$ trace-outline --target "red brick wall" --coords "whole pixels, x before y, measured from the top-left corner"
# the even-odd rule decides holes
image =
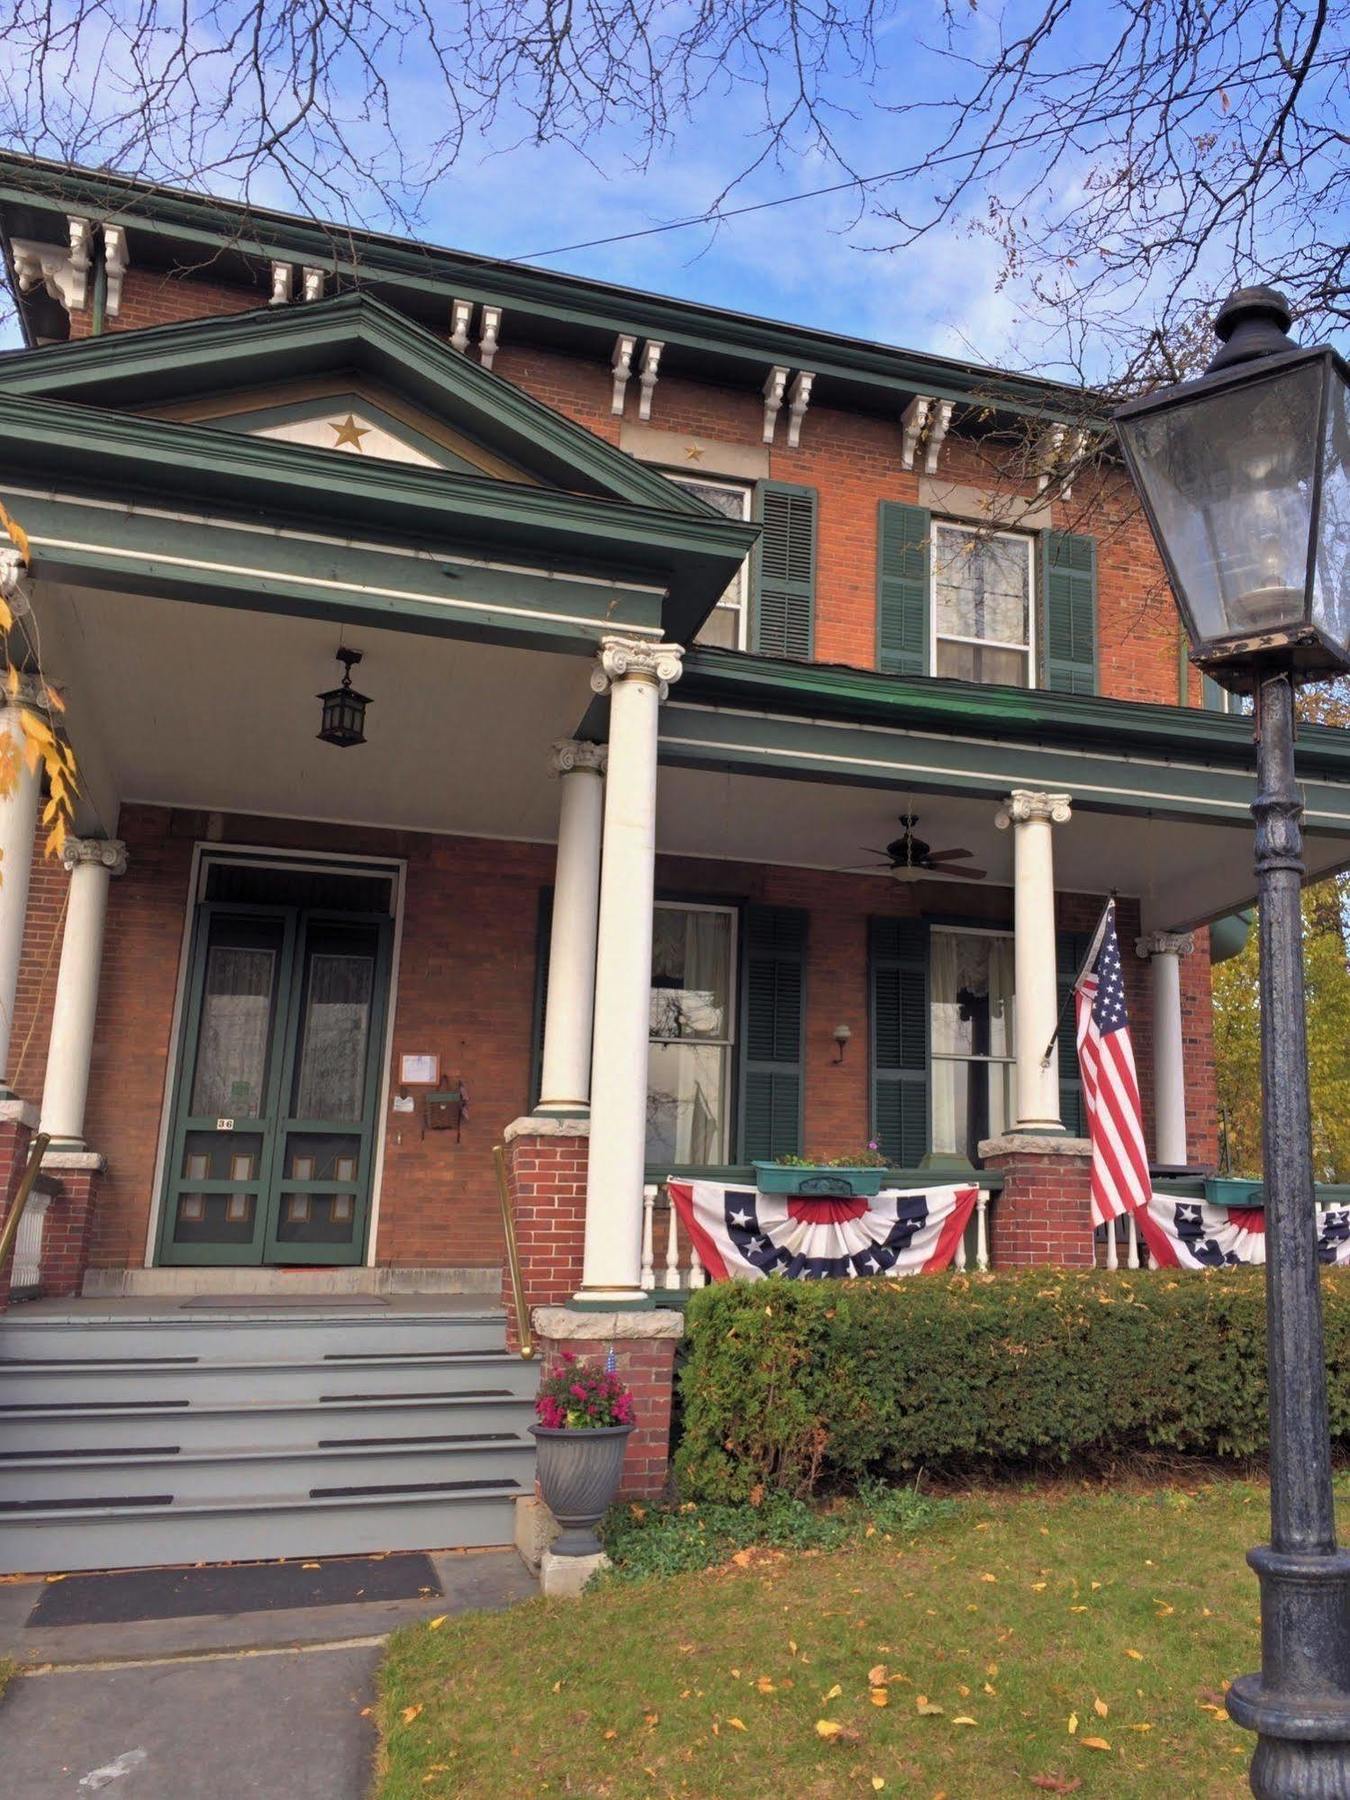
[[[45,829],[40,826],[36,832],[10,1051],[10,1080],[19,1096],[34,1103],[40,1102],[45,1071],[52,1005],[59,961],[69,879],[60,861],[44,853]]]
[[[589,1139],[584,1136],[521,1136],[506,1146],[507,1184],[512,1206],[526,1310],[565,1303],[581,1287]],[[508,1344],[519,1349],[510,1271],[503,1265],[503,1302],[508,1318]]]
[[[212,279],[207,272],[186,277],[132,266],[124,274],[121,300],[117,316],[106,318],[106,330],[129,330],[254,309],[266,304],[268,296],[260,290]],[[88,307],[70,316],[70,334],[73,339],[90,335],[93,311]]]
[[[1090,1196],[1090,1158],[1086,1155],[1048,1154],[1021,1152],[991,1158],[989,1167],[1004,1170],[1005,1182],[1002,1192],[989,1208],[990,1263],[995,1270],[1032,1266],[1093,1267],[1094,1249]]]
[[[617,1374],[633,1393],[637,1424],[627,1441],[620,1493],[623,1498],[655,1498],[662,1493],[668,1476],[675,1339],[618,1339],[613,1344]],[[603,1364],[611,1345],[608,1340],[568,1340],[564,1342],[545,1341],[541,1346],[546,1374],[558,1366],[560,1350],[567,1349],[588,1362]]]

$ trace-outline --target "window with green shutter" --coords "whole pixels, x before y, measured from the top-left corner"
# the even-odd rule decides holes
[[[754,599],[751,626],[751,646],[759,654],[805,660],[812,657],[818,501],[815,489],[767,481],[756,486],[753,515],[763,528],[753,556]]]
[[[746,1162],[802,1152],[805,967],[808,915],[800,909],[751,905],[744,917],[741,989],[741,1087],[739,1117],[739,1160]]]
[[[1092,933],[1061,930],[1056,935],[1057,989],[1060,1025],[1056,1046],[1058,1067],[1061,1120],[1067,1133],[1072,1136],[1085,1137],[1087,1126],[1076,1046],[1076,1019],[1071,997],[1073,988],[1091,943]]]
[[[926,508],[885,500],[879,503],[877,550],[877,666],[881,671],[903,675],[928,674],[931,515]]]
[[[1042,533],[1042,632],[1044,685],[1052,690],[1081,694],[1097,692],[1097,591],[1096,540],[1087,536],[1049,531]]]
[[[872,1134],[894,1167],[916,1168],[930,1149],[929,1079],[929,931],[924,921],[876,917],[868,921],[872,1106]]]

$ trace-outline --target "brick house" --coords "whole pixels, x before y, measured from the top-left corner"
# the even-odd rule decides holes
[[[284,1303],[351,1308],[310,1342],[316,1367],[356,1343],[373,1365],[425,1345],[478,1356],[502,1281],[503,1237],[492,1150],[503,1143],[528,1300],[543,1336],[616,1347],[644,1400],[629,1467],[635,1491],[661,1484],[677,1313],[653,1307],[688,1259],[649,1193],[669,1172],[736,1168],[792,1150],[842,1154],[876,1136],[903,1180],[961,1164],[982,1169],[993,1264],[1093,1261],[1075,1062],[1042,1055],[1105,895],[1117,894],[1146,1115],[1159,1166],[1184,1183],[1218,1156],[1208,971],[1250,899],[1251,730],[1189,671],[1172,602],[1121,472],[1107,460],[1074,470],[1075,396],[986,368],[164,190],[106,175],[0,157],[0,226],[27,348],[0,361],[0,495],[31,537],[31,566],[7,552],[2,589],[66,707],[83,781],[77,837],[59,863],[41,855],[36,776],[0,803],[0,1030],[7,1090],[0,1133],[11,1195],[35,1128],[54,1140],[14,1278],[49,1297],[5,1326],[55,1419],[98,1328],[98,1354],[142,1366],[194,1317],[216,1321],[208,1360],[251,1342],[270,1369],[305,1357],[276,1345]],[[171,1558],[502,1538],[499,1508],[432,1524],[403,1465],[353,1524],[351,1454],[328,1484],[306,1475],[284,1531],[270,1491],[246,1518],[209,1471]],[[145,1561],[147,1476],[102,1538],[78,1532],[76,1492],[115,1493],[102,1466],[77,1490],[62,1459],[126,1453],[112,1423],[91,1443],[32,1429],[51,1478],[16,1490],[70,1521],[48,1558]],[[1342,734],[1310,728],[1300,742],[1312,876],[1350,862],[1350,755]],[[341,649],[368,707],[361,743],[320,740],[320,693],[339,688]],[[306,1443],[314,1403],[373,1404],[370,1373],[336,1392],[277,1393],[277,1441]],[[201,1465],[256,1451],[254,1438],[198,1423]],[[524,1475],[448,1480],[442,1459],[429,1480],[502,1503]],[[446,1398],[402,1371],[399,1404]],[[131,1408],[110,1376],[90,1406]],[[420,1440],[380,1414],[381,1444]]]

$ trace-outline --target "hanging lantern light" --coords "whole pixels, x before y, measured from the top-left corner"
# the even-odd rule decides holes
[[[351,668],[363,660],[360,652],[342,646],[335,655],[346,667],[340,686],[317,695],[322,704],[322,724],[317,737],[322,741],[341,747],[348,747],[365,743],[364,724],[366,707],[370,704],[370,698],[354,689],[351,680]]]

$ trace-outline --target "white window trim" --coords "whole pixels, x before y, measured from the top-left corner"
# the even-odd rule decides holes
[[[1037,572],[1036,539],[1028,533],[1011,531],[993,532],[964,520],[949,518],[933,518],[933,554],[930,558],[929,631],[928,667],[931,676],[937,677],[937,649],[939,641],[968,644],[981,648],[1010,651],[1026,656],[1028,673],[1027,689],[1034,690],[1038,687],[1037,648],[1039,621],[1037,598]],[[1024,546],[1027,558],[1028,584],[1028,642],[1012,643],[1001,640],[960,636],[938,631],[938,558],[936,552],[936,532],[942,528],[959,530],[973,536],[992,536],[1012,541]],[[977,685],[1008,685],[995,683],[980,683]]]
[[[725,915],[729,921],[728,944],[728,1004],[726,1010],[727,1031],[721,1036],[655,1036],[648,1032],[648,1044],[664,1046],[691,1044],[727,1050],[727,1091],[724,1097],[724,1115],[719,1124],[719,1161],[725,1164],[729,1151],[731,1111],[736,1076],[735,1055],[737,1046],[738,1006],[738,962],[740,910],[736,905],[659,899],[654,902],[653,911],[668,910],[683,913],[704,913]]]
[[[752,516],[753,487],[733,479],[712,474],[702,474],[685,470],[678,472],[668,472],[668,478],[678,485],[690,488],[699,486],[712,487],[740,494],[742,499],[742,518],[748,522]],[[735,580],[739,590],[739,601],[736,607],[719,597],[714,610],[738,611],[738,620],[735,648],[742,651],[748,649],[749,635],[749,554],[739,566]]]

